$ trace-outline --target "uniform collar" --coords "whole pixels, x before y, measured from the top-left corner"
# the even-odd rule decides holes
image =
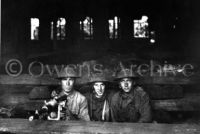
[[[69,97],[69,99],[74,97],[75,93],[75,92],[74,88],[70,93],[67,93],[63,91],[62,90],[60,94],[65,94],[68,99]]]
[[[74,97],[75,93],[75,92],[74,88],[68,95],[67,93],[67,98],[69,98],[69,99]]]
[[[106,93],[104,92],[103,96],[101,98],[97,98],[94,92],[93,95],[92,95],[94,100],[100,101],[104,101],[106,98]]]
[[[124,92],[123,89],[120,93],[121,98],[122,96],[122,99],[128,99],[128,98],[132,99],[134,96],[134,88],[133,88],[129,91],[131,92]]]

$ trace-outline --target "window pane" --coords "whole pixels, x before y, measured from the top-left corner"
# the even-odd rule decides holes
[[[113,26],[114,22],[113,20],[108,20],[109,22],[109,37],[111,40],[114,36],[114,24]]]
[[[134,33],[133,31],[133,33],[135,38],[148,38],[149,36],[148,25],[148,21],[147,23],[148,17],[146,16],[142,16],[141,20],[134,20],[133,23],[134,27],[133,25],[134,30],[133,28]]]
[[[113,19],[108,20],[109,26],[109,38],[111,39],[115,39],[119,38],[119,27],[120,19],[119,18],[115,16]]]
[[[37,18],[31,18],[31,40],[39,40],[39,19]]]
[[[89,17],[86,17],[84,21],[80,21],[80,30],[83,35],[84,39],[93,39],[93,19]]]
[[[57,26],[56,24],[57,30],[57,40],[64,40],[66,35],[65,30],[66,22],[65,18],[59,18],[57,21]]]

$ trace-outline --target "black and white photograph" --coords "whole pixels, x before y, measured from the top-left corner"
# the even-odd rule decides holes
[[[0,118],[0,134],[85,134],[90,133],[101,134],[200,134],[200,0],[194,0],[73,0],[0,0]]]

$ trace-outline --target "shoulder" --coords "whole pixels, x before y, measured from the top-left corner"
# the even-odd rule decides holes
[[[119,92],[113,93],[113,95],[111,97],[111,101],[114,102],[118,100],[119,98],[119,93],[121,92],[117,91]]]
[[[134,91],[135,91],[135,94],[143,98],[144,97],[148,96],[148,95],[144,89],[140,86],[137,86]]]
[[[74,91],[76,96],[77,96],[81,98],[87,98],[85,96],[78,91]]]
[[[75,95],[78,100],[82,102],[86,100],[86,97],[79,92],[78,91],[74,91]]]
[[[92,95],[90,94],[92,93],[88,92],[81,95],[86,96],[84,97],[88,98]]]
[[[116,93],[116,91],[112,91],[112,90],[108,92],[106,92],[106,97],[109,102],[111,102],[112,98]]]

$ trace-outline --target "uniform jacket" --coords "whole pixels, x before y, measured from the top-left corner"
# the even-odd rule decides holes
[[[151,109],[149,97],[147,94],[141,87],[137,86],[128,93],[123,92],[125,91],[120,91],[114,94],[111,100],[111,113],[112,121],[121,122],[151,122],[152,115],[151,114]]]
[[[88,108],[87,99],[82,94],[77,91],[74,90],[73,92],[66,97],[66,102],[65,106],[68,111],[69,111],[71,115],[75,116],[77,119],[86,121],[90,121],[90,120],[88,112]]]
[[[110,121],[110,107],[109,102],[105,93],[104,94],[101,98],[97,98],[94,93],[91,93],[86,95],[88,101],[88,105],[90,118],[92,121]]]

